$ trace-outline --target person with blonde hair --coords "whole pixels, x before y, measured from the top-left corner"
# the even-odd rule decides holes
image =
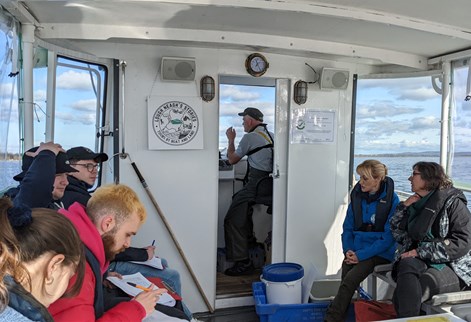
[[[345,220],[343,224],[342,243],[344,258],[342,265],[341,282],[337,294],[325,313],[325,322],[338,322],[343,321],[354,293],[362,281],[373,272],[375,266],[390,263],[393,259],[395,248],[395,243],[390,230],[389,220],[394,213],[399,200],[398,196],[394,191],[394,182],[387,174],[387,167],[378,160],[366,160],[357,166],[356,171],[361,178],[352,190]]]
[[[14,207],[9,198],[1,198],[0,203],[0,321],[54,321],[46,308],[66,292],[66,296],[72,296],[78,293],[82,285],[85,271],[84,250],[78,234],[70,220],[53,210],[42,208],[31,209]],[[69,281],[75,273],[76,278],[67,291]]]
[[[119,184],[112,184],[100,187],[93,194],[85,207],[77,202],[72,204],[67,210],[63,209],[58,211],[70,219],[75,226],[85,247],[87,261],[84,285],[77,296],[69,299],[60,299],[48,308],[56,322],[69,322],[72,317],[80,317],[80,321],[127,321],[132,322],[142,321],[148,314],[152,313],[161,294],[167,290],[161,289],[139,293],[135,298],[120,302],[109,306],[105,302],[103,291],[103,276],[107,270],[110,261],[120,252],[130,246],[132,238],[146,219],[146,210],[134,191],[127,186]]]

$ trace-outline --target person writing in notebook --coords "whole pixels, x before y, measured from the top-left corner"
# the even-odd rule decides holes
[[[109,159],[107,153],[96,153],[90,149],[82,146],[77,146],[67,150],[67,155],[70,165],[76,172],[70,173],[68,177],[69,184],[66,188],[62,199],[65,209],[68,209],[74,202],[78,202],[85,207],[92,194],[90,190],[95,184],[101,164]],[[154,244],[143,248],[133,247],[128,247],[122,252],[116,255],[114,259],[110,264],[109,271],[116,272],[122,275],[127,275],[139,272],[148,277],[157,277],[163,280],[172,289],[181,296],[181,282],[179,272],[168,267],[168,263],[165,258],[161,258],[163,268],[159,269],[134,263],[132,261],[144,262],[155,258],[155,246]],[[185,307],[186,313],[191,317],[191,312]]]
[[[160,289],[155,291],[143,292],[128,301],[123,301],[109,308],[105,306],[103,294],[103,274],[107,271],[109,262],[118,253],[130,245],[132,236],[135,235],[146,218],[146,212],[141,202],[134,191],[125,185],[109,185],[98,188],[88,202],[86,208],[79,203],[72,204],[68,210],[62,209],[58,211],[71,220],[79,234],[85,248],[87,261],[84,282],[79,294],[71,298],[61,298],[48,308],[56,322],[66,322],[71,321],[71,317],[80,317],[80,321],[126,321],[133,322],[142,321],[148,314],[152,313],[161,293],[167,290]]]
[[[229,142],[227,152],[228,161],[232,164],[236,164],[245,156],[247,156],[248,168],[244,187],[233,196],[231,205],[225,217],[224,223],[225,237],[226,257],[228,261],[234,261],[235,265],[225,271],[225,275],[234,276],[250,274],[254,271],[253,265],[249,258],[249,245],[253,237],[252,209],[251,205],[255,200],[257,183],[262,179],[269,176],[273,169],[273,133],[267,130],[267,126],[263,121],[263,113],[255,107],[249,107],[237,115],[243,117],[243,126],[246,133],[241,139],[236,150],[235,145],[236,131],[231,127],[226,130],[226,135]]]

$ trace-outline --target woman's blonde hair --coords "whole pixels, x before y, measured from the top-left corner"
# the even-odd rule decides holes
[[[369,178],[377,179],[378,177],[382,181],[387,177],[388,171],[387,167],[379,161],[374,159],[370,159],[364,161],[360,164],[357,166],[356,171],[360,176],[365,176]]]

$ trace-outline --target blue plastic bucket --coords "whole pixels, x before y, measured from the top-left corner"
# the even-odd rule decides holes
[[[302,304],[302,287],[301,283],[304,276],[304,270],[301,265],[294,263],[275,263],[264,267],[262,273],[261,280],[266,286],[267,304]]]

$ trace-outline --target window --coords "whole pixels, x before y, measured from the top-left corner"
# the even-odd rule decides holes
[[[242,125],[242,117],[237,114],[241,112],[247,107],[254,107],[259,109],[264,115],[264,121],[267,125],[268,130],[273,132],[274,124],[275,102],[275,87],[247,85],[237,85],[220,83],[220,112],[219,135],[219,149],[222,155],[225,156],[228,142],[225,132],[231,125],[236,131],[235,147],[237,148],[238,143],[244,134],[244,129]]]
[[[97,136],[102,126],[102,121],[104,117],[104,107],[105,87],[107,74],[106,70],[103,66],[70,59],[63,57],[58,57],[56,72],[55,125],[55,141],[58,142],[66,149],[76,146],[85,146],[95,151],[99,151],[101,147]]]
[[[396,191],[410,193],[410,184],[408,180],[413,164],[419,161],[430,161],[439,162],[440,140],[441,96],[433,89],[430,76],[394,79],[362,79],[358,81],[357,98],[355,121],[354,164],[353,172],[357,165],[366,159],[377,159],[388,167],[388,174],[395,182]]]
[[[20,121],[19,123],[20,112],[18,106],[18,99],[17,84],[19,76],[16,64],[17,59],[16,54],[18,41],[17,26],[13,21],[13,19],[0,14],[0,107],[0,191],[18,184],[11,178],[22,170],[20,162],[22,147],[20,143]]]

